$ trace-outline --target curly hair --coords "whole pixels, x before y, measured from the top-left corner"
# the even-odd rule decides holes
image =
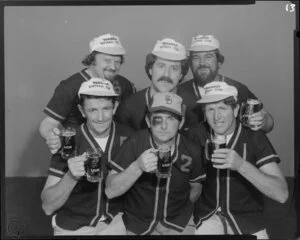
[[[146,73],[150,80],[151,80],[151,75],[149,71],[151,69],[157,58],[157,56],[151,53],[150,53],[146,56],[146,60],[145,69]],[[181,63],[181,68],[182,78],[179,80],[182,81],[184,77],[188,72],[189,69],[188,62],[186,59],[180,61]]]
[[[90,66],[95,64],[95,58],[97,54],[101,54],[102,53],[97,51],[93,51],[85,57],[82,61],[82,64],[85,66]],[[120,56],[121,58],[121,64],[123,64],[125,60],[123,55],[111,55],[114,56]],[[109,55],[111,54],[106,54]]]

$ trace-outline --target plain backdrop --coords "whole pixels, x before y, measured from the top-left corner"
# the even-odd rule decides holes
[[[201,34],[212,34],[219,38],[221,51],[226,58],[220,73],[246,84],[263,102],[266,109],[271,112],[275,120],[275,129],[267,135],[281,158],[280,166],[285,176],[294,176],[294,102],[293,87],[294,83],[293,34],[295,27],[295,13],[286,12],[287,1],[267,2],[257,1],[255,5],[209,6],[194,5],[182,6],[59,6],[50,7],[32,6],[20,7],[8,6],[4,8],[5,18],[5,136],[5,166],[6,176],[46,176],[50,161],[50,154],[44,140],[39,136],[38,129],[40,121],[45,117],[43,110],[58,83],[83,68],[80,61],[89,53],[89,40],[102,34],[111,33],[118,35],[127,51],[125,62],[119,73],[132,80],[139,91],[151,83],[144,71],[145,57],[152,49],[157,40],[167,37],[171,37],[182,43],[188,48],[192,37]],[[192,76],[189,72],[187,79]]]

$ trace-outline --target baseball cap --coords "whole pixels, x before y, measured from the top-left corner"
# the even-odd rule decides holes
[[[152,112],[162,110],[174,113],[180,116],[183,116],[182,99],[181,97],[173,93],[167,92],[169,93],[155,93],[153,97],[152,103],[149,109],[149,112]]]
[[[232,96],[237,100],[238,93],[237,89],[233,86],[226,84],[228,83],[218,81],[214,81],[210,83],[209,83],[204,86],[204,94],[203,94],[201,99],[196,102],[201,103],[208,103],[217,102]]]
[[[212,35],[199,35],[197,36],[192,38],[192,40],[191,45],[189,50],[192,51],[211,51],[217,49],[219,49],[220,45],[218,40]]]
[[[118,96],[118,95],[114,90],[113,86],[111,82],[107,80],[99,78],[91,78],[91,79],[85,82],[83,82],[78,92],[79,99],[81,94],[87,95],[98,96],[105,96],[103,97],[110,96]]]
[[[90,52],[95,51],[97,51],[103,53],[114,55],[124,55],[126,51],[125,50],[122,45],[120,40],[118,36],[110,34],[106,34],[95,38],[91,41],[90,42]]]
[[[186,52],[185,48],[181,43],[177,42],[173,39],[169,38],[165,38],[161,40],[159,40],[157,41],[151,53],[159,57],[170,60],[182,60],[186,59]]]

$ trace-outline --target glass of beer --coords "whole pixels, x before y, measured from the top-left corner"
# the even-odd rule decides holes
[[[101,171],[101,159],[103,154],[101,149],[95,148],[97,149],[88,149],[86,156],[87,160],[86,158],[85,165],[86,177],[89,182],[99,182],[102,176]]]
[[[216,149],[226,148],[226,136],[224,135],[212,135],[211,137],[206,140],[205,151],[206,160],[211,161],[212,155]],[[216,164],[217,166],[217,163],[213,163]]]
[[[255,125],[251,125],[250,122],[250,116],[255,113],[260,111],[263,107],[263,106],[262,102],[256,99],[250,99],[248,98],[246,102],[242,102],[239,116],[240,114],[240,120],[243,125],[250,128],[255,127],[256,127]]]
[[[69,127],[62,129],[61,139],[62,141],[62,148],[61,155],[63,159],[68,159],[73,157],[76,156],[76,149],[75,138],[76,132],[75,128]]]
[[[171,148],[169,145],[165,144],[158,146],[157,156],[158,158],[156,176],[159,178],[167,178],[171,176],[171,169],[172,165],[171,158]]]

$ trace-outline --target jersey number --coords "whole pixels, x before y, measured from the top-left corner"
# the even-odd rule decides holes
[[[190,170],[189,166],[191,165],[192,159],[192,158],[183,154],[181,156],[181,161],[185,163],[184,164],[180,166],[180,170],[183,172],[190,172]]]

